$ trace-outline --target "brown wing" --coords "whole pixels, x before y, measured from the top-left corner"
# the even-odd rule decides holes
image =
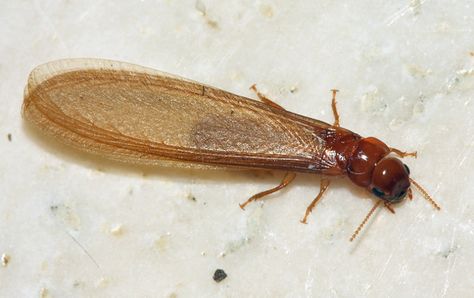
[[[23,110],[24,117],[37,125],[43,130],[58,137],[64,142],[84,150],[122,161],[155,164],[165,161],[188,162],[209,165],[278,169],[296,171],[317,171],[330,166],[319,160],[325,147],[324,139],[320,137],[321,132],[331,126],[325,123],[271,107],[264,104],[211,87],[139,66],[114,61],[87,59],[73,59],[56,61],[37,67],[30,75],[25,94]]]

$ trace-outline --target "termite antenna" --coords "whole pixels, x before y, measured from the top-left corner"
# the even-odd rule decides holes
[[[410,181],[415,187],[423,196],[426,200],[432,204],[435,209],[439,210],[441,209],[440,207],[432,198],[423,187],[416,182],[416,181],[411,178],[409,178]]]
[[[365,224],[366,224],[368,220],[377,208],[382,201],[381,200],[377,200],[377,201],[368,213],[364,219],[352,235],[350,239],[351,243],[354,240],[362,229]]]

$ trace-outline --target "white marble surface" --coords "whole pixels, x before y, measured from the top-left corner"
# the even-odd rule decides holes
[[[474,123],[474,5],[471,0],[447,1],[315,1],[224,1],[210,0],[170,1],[2,1],[0,8],[0,252],[10,259],[0,266],[0,297],[327,297],[469,297],[474,289],[474,196]],[[340,88],[339,105],[343,125],[363,135],[373,135],[396,147],[418,151],[420,158],[407,160],[414,178],[424,185],[443,208],[438,213],[419,196],[396,207],[396,216],[381,209],[355,244],[347,241],[372,204],[372,200],[346,180],[336,181],[310,218],[308,226],[298,223],[304,209],[318,191],[319,177],[300,175],[291,187],[261,204],[253,204],[242,212],[237,204],[249,196],[278,183],[282,173],[234,172],[211,172],[135,167],[106,161],[65,148],[35,132],[22,121],[20,111],[23,90],[28,73],[34,66],[51,60],[72,57],[98,57],[126,61],[160,69],[251,97],[248,87],[254,83],[288,110],[332,122],[329,102],[330,88]],[[216,268],[223,268],[229,276],[218,284],[211,277]]]

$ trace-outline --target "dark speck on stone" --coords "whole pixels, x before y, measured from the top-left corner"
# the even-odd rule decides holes
[[[223,280],[227,277],[227,274],[223,271],[225,270],[219,269],[217,269],[214,273],[213,277],[214,281],[219,282],[221,282]]]

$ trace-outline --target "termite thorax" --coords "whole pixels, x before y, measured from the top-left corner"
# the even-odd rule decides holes
[[[363,138],[358,141],[356,148],[348,159],[347,166],[347,174],[351,181],[357,185],[363,187],[368,187],[371,183],[374,169],[378,162],[390,153],[389,147],[381,141],[372,137]]]

